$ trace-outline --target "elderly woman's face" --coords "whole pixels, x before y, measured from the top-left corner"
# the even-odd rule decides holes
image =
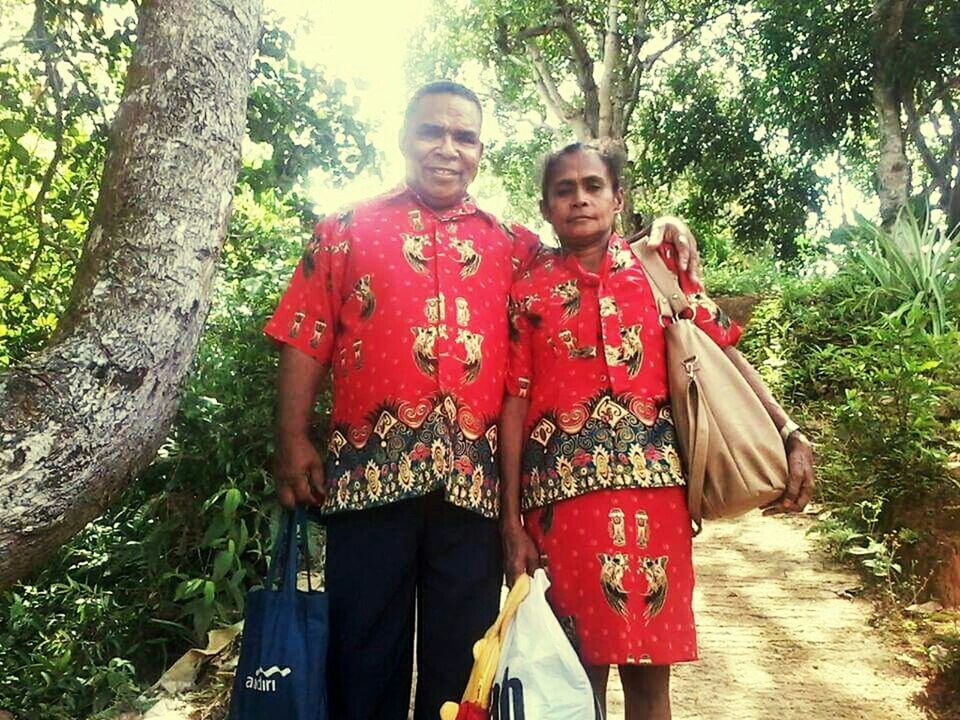
[[[548,180],[546,198],[541,207],[544,218],[553,226],[562,243],[579,246],[608,235],[613,227],[616,214],[622,209],[623,197],[621,188],[615,190],[606,165],[597,153],[578,151],[561,157]]]

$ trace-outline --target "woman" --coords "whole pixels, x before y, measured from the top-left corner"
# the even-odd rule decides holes
[[[575,143],[548,157],[543,173],[541,211],[560,239],[559,250],[544,248],[515,282],[511,295],[511,356],[506,399],[501,417],[502,477],[501,527],[508,583],[543,564],[553,582],[547,598],[578,651],[603,706],[610,664],[618,665],[624,690],[627,720],[664,720],[670,718],[669,680],[671,664],[698,659],[692,603],[691,525],[685,502],[684,480],[669,408],[663,331],[654,296],[638,259],[613,227],[624,202],[616,162],[596,149]],[[678,275],[699,326],[725,350],[751,384],[784,436],[791,474],[789,486],[775,510],[798,511],[808,502],[813,482],[811,446],[771,396],[753,369],[733,347],[742,333],[687,274]],[[667,265],[677,273],[673,249],[665,245],[658,251]]]

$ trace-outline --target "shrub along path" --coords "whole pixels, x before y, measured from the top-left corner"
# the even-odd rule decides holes
[[[814,548],[806,532],[811,522],[810,517],[766,518],[757,513],[735,521],[709,523],[694,544],[698,586],[695,594],[701,661],[675,668],[672,694],[675,720],[917,720],[926,717],[910,700],[923,688],[920,680],[909,673],[895,658],[896,651],[884,645],[869,623],[872,607],[865,599],[845,599],[842,594],[859,583],[856,577],[838,568]],[[612,672],[609,720],[623,720],[622,692],[616,674]]]

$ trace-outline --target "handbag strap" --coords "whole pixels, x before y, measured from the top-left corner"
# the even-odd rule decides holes
[[[695,372],[691,372],[684,399],[687,409],[687,415],[690,426],[687,435],[692,441],[693,456],[690,460],[689,476],[687,480],[687,499],[688,509],[694,529],[694,535],[698,535],[702,528],[702,502],[706,471],[709,438],[708,421],[704,405],[701,401],[698,379]]]
[[[661,315],[668,315],[664,310],[669,307],[669,315],[675,318],[692,316],[692,311],[684,293],[681,288],[677,277],[666,265],[663,260],[655,249],[650,248],[646,239],[642,239],[629,246],[641,264],[648,278],[660,311]]]
[[[299,567],[299,558],[301,550],[306,564],[308,591],[312,590],[311,579],[309,538],[306,514],[302,506],[285,510],[272,546],[272,555],[268,573],[266,588],[274,589],[282,565],[283,569],[283,576],[281,588],[285,593],[293,593],[296,589],[296,579]]]
[[[691,441],[693,453],[688,470],[687,487],[687,502],[694,533],[698,535],[702,529],[702,502],[705,479],[709,437],[706,409],[701,401],[696,368],[692,367],[688,370],[689,380],[683,401],[686,405],[689,426],[686,435]],[[644,239],[631,244],[631,249],[643,266],[662,316],[666,316],[665,309],[669,309],[669,314],[674,320],[693,317],[693,312],[676,276],[666,265],[657,251],[649,247],[648,242]]]

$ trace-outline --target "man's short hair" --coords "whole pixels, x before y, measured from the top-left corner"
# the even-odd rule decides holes
[[[482,119],[482,105],[477,95],[471,90],[462,84],[447,80],[439,80],[424,84],[415,91],[406,108],[404,118],[404,128],[408,125],[421,99],[428,95],[447,94],[455,95],[469,100],[477,107]]]

